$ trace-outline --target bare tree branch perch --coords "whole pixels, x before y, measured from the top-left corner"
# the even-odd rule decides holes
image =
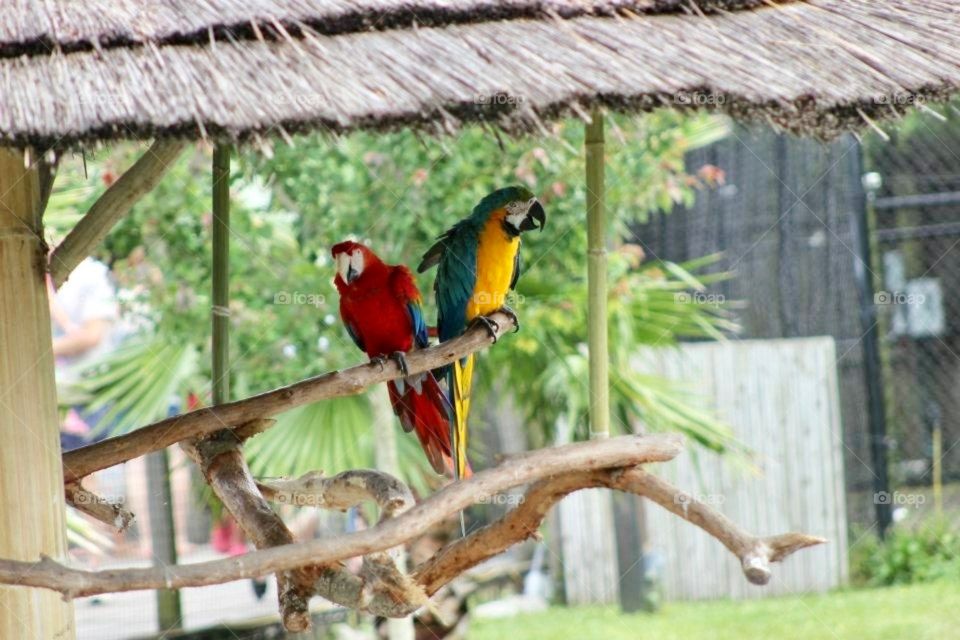
[[[66,281],[72,271],[106,236],[119,219],[125,215],[140,198],[154,188],[187,144],[183,140],[163,139],[157,141],[125,172],[104,192],[52,253],[50,259],[50,271],[54,284],[58,287]]]
[[[280,517],[270,508],[256,487],[242,453],[241,444],[236,431],[222,430],[209,439],[182,443],[181,447],[199,466],[207,483],[255,546],[260,549],[292,544],[294,537]],[[308,604],[318,572],[313,566],[277,572],[278,596],[281,619],[285,628],[293,633],[305,630],[311,625]],[[245,424],[246,431],[254,430]]]
[[[826,542],[825,538],[799,533],[790,533],[768,537],[757,537],[746,532],[722,514],[684,491],[678,489],[663,479],[639,469],[632,469],[622,474],[611,487],[644,496],[684,519],[698,526],[718,540],[740,559],[745,576],[752,584],[763,585],[769,581],[771,574],[769,566],[770,562],[778,562],[797,550]]]
[[[46,557],[35,563],[0,559],[0,583],[54,589],[69,598],[110,592],[209,585],[314,565],[328,566],[348,558],[384,551],[413,539],[452,515],[484,498],[513,487],[577,471],[586,472],[670,460],[682,450],[682,438],[674,435],[621,436],[530,452],[509,458],[495,468],[479,472],[468,480],[451,484],[403,514],[365,530],[331,539],[315,540],[266,549],[231,558],[186,565],[102,571],[87,571],[68,568]],[[324,596],[335,602],[344,603],[335,592]],[[342,583],[354,578],[338,573],[335,578]]]
[[[402,377],[395,362],[390,361],[383,365],[365,364],[307,379],[294,384],[244,399],[198,410],[169,418],[133,431],[67,452],[63,457],[65,483],[75,482],[92,473],[192,438],[202,437],[223,429],[253,422],[296,407],[326,399],[360,393],[369,386]],[[485,328],[478,325],[457,338],[429,348],[411,352],[406,356],[410,374],[431,370],[477,351],[492,343],[493,339]],[[490,317],[498,324],[497,337],[512,330],[515,322],[507,315],[499,312]]]
[[[321,472],[313,471],[306,473],[295,479],[280,479],[269,481],[258,481],[257,486],[266,499],[283,504],[298,506],[310,506],[332,509],[345,510],[369,500],[376,502],[380,509],[383,517],[394,517],[412,508],[415,503],[413,495],[407,486],[391,475],[375,470],[364,469],[345,471],[327,479]]]
[[[118,504],[113,503],[93,493],[88,491],[78,484],[67,484],[65,491],[67,503],[78,510],[115,529],[119,532],[126,530],[135,519],[135,515]]]

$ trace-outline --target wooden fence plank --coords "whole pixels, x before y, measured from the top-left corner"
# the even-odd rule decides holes
[[[755,340],[686,344],[677,349],[659,349],[639,357],[636,365],[672,379],[701,394],[700,405],[713,410],[733,427],[737,437],[753,451],[752,464],[741,464],[706,453],[691,452],[657,469],[663,476],[712,502],[735,521],[760,535],[800,530],[827,537],[831,543],[786,560],[767,587],[759,589],[747,584],[736,562],[715,540],[653,505],[648,510],[648,547],[663,556],[663,593],[667,599],[749,598],[825,591],[843,584],[847,578],[846,525],[842,441],[834,341],[830,336],[780,340]]]

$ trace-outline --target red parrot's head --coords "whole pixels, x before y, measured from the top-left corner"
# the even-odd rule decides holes
[[[382,264],[379,258],[367,247],[359,243],[351,241],[344,241],[333,246],[331,250],[332,256],[336,265],[337,274],[344,284],[350,285],[362,275],[364,270],[374,265]]]

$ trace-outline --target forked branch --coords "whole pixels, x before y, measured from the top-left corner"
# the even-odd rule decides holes
[[[67,597],[140,589],[200,586],[312,566],[316,572],[311,592],[341,605],[383,616],[406,616],[426,603],[428,596],[470,568],[536,533],[549,509],[565,496],[580,489],[604,487],[645,496],[714,536],[740,559],[746,578],[757,585],[769,581],[771,564],[802,548],[826,542],[823,538],[795,532],[763,538],[749,534],[710,507],[669,483],[639,468],[639,464],[669,460],[681,451],[680,439],[673,436],[625,436],[526,453],[447,487],[408,511],[407,493],[397,481],[379,472],[353,471],[326,479],[314,474],[294,480],[259,484],[271,498],[294,502],[296,493],[323,506],[339,508],[372,498],[385,510],[395,508],[396,518],[386,517],[371,529],[334,538],[284,545],[230,559],[174,567],[93,572],[70,569],[46,557],[35,563],[0,560],[0,583],[42,587],[59,591]],[[524,484],[530,484],[520,504],[496,522],[450,544],[407,576],[398,571],[386,551],[396,545],[407,543],[465,507],[497,493]],[[361,555],[365,559],[359,576],[348,572],[339,561]]]
[[[451,484],[399,516],[383,521],[369,529],[333,538],[314,540],[264,549],[233,558],[169,567],[157,567],[103,571],[85,571],[68,568],[48,558],[35,562],[0,560],[0,583],[49,588],[73,597],[142,589],[177,588],[215,584],[310,566],[330,566],[349,558],[385,551],[414,539],[459,511],[490,496],[514,487],[576,471],[587,472],[670,460],[682,450],[682,439],[671,434],[621,437],[573,444],[530,452],[509,458],[495,468],[479,472],[468,480]],[[356,588],[358,578],[338,571],[335,576],[338,587],[350,582]],[[364,596],[358,601],[372,611],[376,601]],[[343,603],[334,593],[328,599]]]

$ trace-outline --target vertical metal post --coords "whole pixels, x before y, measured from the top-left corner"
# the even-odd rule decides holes
[[[595,110],[585,132],[587,229],[588,233],[588,335],[589,357],[589,409],[590,431],[592,439],[609,437],[609,365],[607,313],[607,265],[604,166],[605,145],[604,136],[604,119],[600,110]]]
[[[854,238],[854,276],[858,295],[859,311],[862,334],[863,367],[867,394],[871,457],[874,477],[874,503],[879,535],[883,537],[892,520],[891,501],[887,462],[886,421],[883,391],[884,387],[875,302],[875,291],[872,279],[872,261],[869,231],[868,207],[872,197],[868,198],[861,181],[857,180],[854,187],[857,191],[856,205],[851,213],[851,226]],[[857,171],[855,175],[864,176],[862,150],[858,144],[855,160]]]
[[[230,159],[231,150],[229,145],[216,144],[214,151],[212,171],[213,183],[213,218],[212,225],[213,247],[212,302],[212,398],[214,404],[221,404],[229,401],[229,229],[230,209],[229,205]]]

